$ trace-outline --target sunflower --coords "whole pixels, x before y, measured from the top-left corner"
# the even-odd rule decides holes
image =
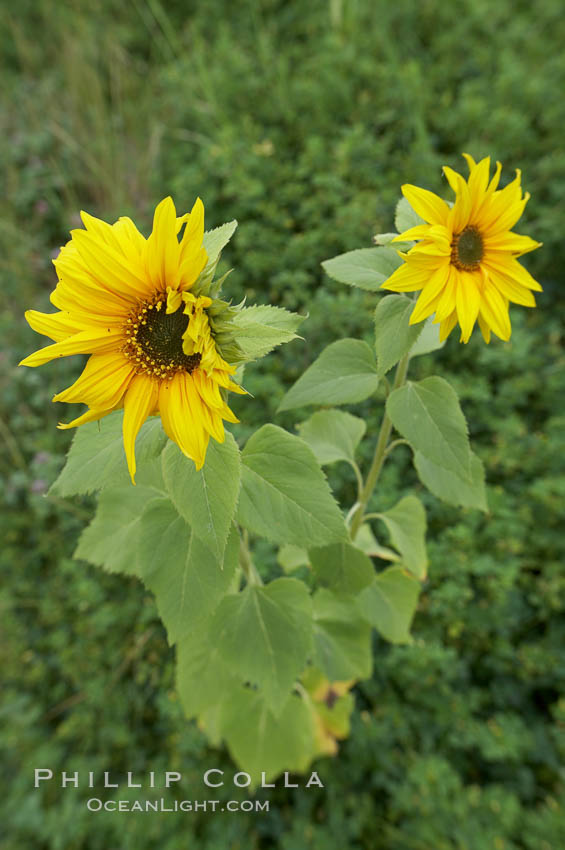
[[[381,287],[398,292],[421,291],[410,319],[410,325],[419,322],[435,313],[434,323],[440,322],[440,340],[445,340],[459,321],[461,331],[460,341],[467,343],[477,320],[485,341],[489,343],[491,331],[506,342],[510,337],[509,301],[533,308],[536,302],[531,291],[542,291],[542,287],[516,259],[522,255],[537,248],[542,244],[526,236],[510,232],[522,214],[529,197],[527,192],[522,198],[521,173],[517,170],[515,179],[502,190],[497,190],[502,166],[498,162],[494,176],[490,179],[490,158],[486,157],[477,164],[469,154],[464,154],[470,173],[468,180],[447,166],[443,170],[456,197],[452,206],[430,191],[408,184],[402,187],[403,194],[414,210],[425,221],[395,237],[397,241],[416,240],[417,244],[405,253],[400,252],[404,262]]]
[[[146,240],[129,217],[122,217],[112,225],[81,212],[85,228],[71,231],[71,238],[54,262],[59,280],[50,300],[59,312],[47,315],[30,309],[25,315],[31,328],[55,341],[24,359],[20,365],[35,367],[60,357],[76,354],[90,354],[83,372],[73,385],[54,396],[53,401],[87,404],[87,412],[59,428],[70,428],[101,419],[116,409],[124,408],[123,441],[130,475],[135,484],[135,440],[145,418],[159,413],[165,432],[200,469],[203,465],[210,436],[221,443],[224,439],[223,421],[238,422],[226,402],[227,389],[240,394],[246,392],[232,380],[236,368],[224,360],[215,342],[214,317],[230,314],[229,304],[209,297],[210,286],[200,286],[208,259],[204,246],[204,206],[198,198],[190,213],[178,217],[170,196],[155,208],[152,234]]]

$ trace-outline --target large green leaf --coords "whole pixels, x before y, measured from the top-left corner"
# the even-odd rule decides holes
[[[240,593],[227,595],[221,602],[214,616],[211,631],[222,658],[242,680],[251,682],[259,686],[266,701],[275,714],[280,714],[293,683],[304,667],[311,647],[312,633],[312,610],[311,597],[304,583],[295,579],[286,577],[274,580],[265,586],[249,585]]]
[[[309,555],[313,571],[320,584],[338,593],[351,594],[355,595],[365,587],[371,583],[375,575],[373,565],[369,557],[357,547],[345,542],[317,548],[310,549]]]
[[[131,483],[123,486],[106,488],[100,493],[96,515],[88,527],[83,531],[74,554],[75,558],[83,559],[108,571],[139,575],[138,546],[141,529],[141,517],[147,506],[161,501],[162,492],[152,487],[132,486]]]
[[[196,470],[193,461],[184,456],[176,444],[170,443],[163,453],[163,473],[168,493],[179,513],[187,520],[194,532],[209,548],[216,557],[221,560],[232,520],[236,511],[240,482],[240,459],[239,450],[231,433],[226,432],[225,442],[221,444],[211,439],[207,451],[205,463],[201,470]]]
[[[426,514],[423,505],[416,496],[410,495],[400,500],[392,509],[379,514],[380,519],[384,522],[389,532],[392,543],[401,555],[403,565],[419,579],[425,578],[428,564],[425,539],[426,531]]]
[[[155,596],[158,609],[166,628],[170,645],[180,640],[193,629],[195,622],[211,613],[228,591],[238,563],[239,536],[233,526],[226,546],[223,560],[219,560],[199,538],[168,498],[151,502],[142,518],[138,560],[140,577]]]
[[[314,624],[314,650],[313,661],[331,682],[370,677],[372,669],[371,633],[370,627],[360,616],[356,601],[353,597],[340,597],[326,589],[322,588],[315,593],[313,600]]]
[[[219,726],[234,760],[240,769],[251,775],[253,784],[258,785],[263,777],[267,783],[283,771],[302,773],[307,769],[315,753],[313,715],[305,700],[295,694],[288,695],[276,714],[258,691],[240,686],[229,694],[221,704]]]
[[[403,197],[398,202],[396,206],[395,219],[395,226],[399,234],[400,234],[413,227],[425,223],[423,219],[414,211],[407,199]]]
[[[233,321],[236,331],[234,331],[238,344],[246,359],[251,360],[262,357],[268,353],[277,346],[298,337],[296,331],[306,317],[288,311],[279,307],[265,305],[244,308],[235,314]]]
[[[238,514],[240,523],[251,531],[278,543],[292,543],[306,548],[347,539],[347,532],[341,512],[332,496],[326,480],[311,450],[304,441],[276,426],[269,424],[259,429],[248,441],[242,453],[242,483]]]
[[[69,451],[65,466],[51,488],[50,493],[64,497],[93,492],[107,486],[114,486],[129,482],[132,487],[125,458],[122,431],[123,411],[116,411],[98,422],[88,423],[78,428]],[[142,426],[136,442],[136,458],[139,471],[143,471],[143,466],[160,453],[167,439],[162,429],[160,418],[151,418]]]
[[[413,346],[423,329],[423,323],[409,326],[409,319],[414,307],[414,301],[403,295],[389,295],[380,299],[375,311],[375,343],[379,375],[385,375]]]
[[[471,454],[467,432],[467,426],[454,389],[442,378],[433,376],[416,383],[410,382],[392,392],[387,401],[387,412],[394,426],[401,435],[409,441],[413,448],[438,465],[453,472],[465,480],[470,480],[470,466]]]
[[[424,456],[421,452],[414,452],[414,463],[419,477],[422,482],[434,495],[450,504],[479,509],[484,511],[488,511],[483,465],[480,459],[471,451],[471,472],[470,479],[463,479],[456,474],[438,465]]]
[[[317,359],[304,373],[287,393],[279,406],[279,412],[312,404],[331,405],[354,403],[364,400],[376,390],[379,382],[375,357],[369,346],[361,340],[343,339],[328,345]]]
[[[420,588],[420,583],[400,567],[395,566],[386,569],[376,577],[372,584],[363,590],[357,598],[360,612],[366,621],[376,628],[385,639],[392,643],[407,643],[411,641],[409,631],[412,619],[416,609]]]
[[[399,266],[402,262],[395,247],[374,247],[354,250],[325,261],[322,265],[327,274],[337,281],[371,291],[377,291]]]
[[[210,630],[210,618],[204,618],[195,623],[194,629],[177,642],[177,687],[182,704],[187,717],[191,718],[212,707],[220,704],[223,699],[241,686],[240,680],[233,676],[229,666],[222,660],[215,636]]]
[[[358,445],[365,433],[366,427],[365,421],[344,411],[332,409],[318,411],[307,420],[297,426],[301,437],[310,446],[321,466],[341,460],[352,462]]]

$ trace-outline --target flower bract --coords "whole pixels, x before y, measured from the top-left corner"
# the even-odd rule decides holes
[[[510,339],[509,302],[529,307],[535,307],[534,291],[541,291],[542,287],[518,261],[518,257],[537,248],[542,244],[526,236],[510,232],[520,218],[530,194],[522,195],[520,170],[515,179],[500,191],[498,188],[502,165],[498,162],[494,175],[490,178],[490,158],[486,157],[477,163],[468,154],[464,154],[470,173],[468,179],[446,166],[443,170],[455,195],[455,202],[451,205],[430,191],[408,184],[402,187],[403,194],[424,223],[415,226],[396,237],[396,241],[416,241],[415,245],[402,255],[404,262],[381,287],[398,292],[421,292],[410,318],[411,325],[435,314],[434,322],[440,322],[440,339],[444,340],[459,322],[462,342],[467,343],[477,321],[486,342],[490,341],[491,331],[503,340]]]

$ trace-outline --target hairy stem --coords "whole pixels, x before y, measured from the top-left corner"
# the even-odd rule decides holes
[[[239,559],[239,563],[248,584],[262,585],[263,582],[253,562],[248,544],[248,534],[246,530],[244,530],[240,540]]]
[[[388,443],[392,428],[392,423],[385,410],[378,436],[373,459],[364,487],[359,499],[359,505],[352,520],[350,534],[353,542],[363,521],[367,505],[371,497],[381,472],[387,453]],[[399,362],[396,369],[393,391],[403,385],[406,379],[409,357],[407,353]]]

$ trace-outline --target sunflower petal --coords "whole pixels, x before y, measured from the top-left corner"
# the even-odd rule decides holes
[[[31,367],[42,365],[56,358],[77,354],[102,353],[116,351],[123,342],[123,330],[109,329],[93,329],[82,331],[65,340],[45,347],[33,353],[21,361],[19,365]]]
[[[128,468],[133,485],[135,482],[136,462],[135,457],[135,442],[139,430],[158,402],[159,391],[158,382],[145,375],[136,375],[130,382],[124,398],[123,439]]]
[[[394,271],[392,275],[381,285],[381,288],[397,292],[408,292],[417,291],[423,288],[429,276],[426,271],[419,269],[415,270],[405,263]]]
[[[181,262],[189,256],[195,256],[202,247],[204,232],[204,206],[199,196],[194,204],[190,214],[187,217],[187,222],[180,245]]]
[[[470,168],[470,175],[468,180],[468,184],[471,201],[470,222],[473,222],[475,216],[480,208],[484,198],[488,185],[490,170],[490,157],[487,156],[478,163]]]
[[[472,202],[468,184],[460,174],[447,166],[442,169],[449,182],[451,187],[456,194],[456,199],[454,204],[450,211],[448,222],[448,227],[455,233],[461,232],[467,225],[470,219],[472,208]]]
[[[80,416],[76,418],[69,423],[58,423],[57,428],[61,430],[64,430],[82,425],[93,421],[97,421],[113,412],[117,408],[110,408],[112,409],[104,410],[90,409]]]
[[[25,317],[28,323],[33,330],[58,342],[62,341],[83,329],[77,323],[67,312],[61,312],[53,314],[47,314],[32,310],[25,311]]]
[[[118,353],[113,352],[104,354],[93,354],[89,359],[82,373],[72,386],[54,396],[53,401],[76,403],[84,403],[96,409],[107,409],[115,407],[120,403],[127,388],[135,372],[135,368],[131,362]]]
[[[153,286],[164,291],[168,285],[177,290],[179,282],[180,248],[177,236],[176,223],[176,210],[171,197],[167,197],[158,204],[154,214],[153,229],[146,246],[147,252],[147,268]]]
[[[81,257],[93,277],[98,281],[102,281],[106,287],[128,299],[135,299],[149,294],[151,290],[150,284],[145,275],[141,262],[135,264],[130,256],[126,258],[121,252],[87,231],[81,230],[72,230],[72,236]]]
[[[430,229],[435,225],[425,224],[421,224],[410,228],[394,237],[391,241],[393,242],[402,241],[409,241],[429,238]]]
[[[201,413],[199,406],[195,408],[191,405],[192,397],[187,390],[188,382],[192,383],[191,376],[184,373],[177,373],[171,381],[162,381],[159,391],[159,407],[164,430],[167,434],[179,447],[183,453],[194,461],[197,469],[201,468],[204,462],[209,436],[203,425]]]
[[[438,302],[435,314],[434,323],[445,321],[449,316],[453,314],[456,309],[457,277],[457,270],[450,265],[448,278]]]
[[[427,222],[433,224],[446,224],[449,212],[449,207],[445,201],[435,194],[429,191],[410,184],[404,184],[401,188],[403,194],[417,214]]]
[[[489,326],[483,318],[479,312],[478,320],[479,326],[484,340],[486,344],[490,344],[491,334],[491,330]]]
[[[484,282],[483,291],[483,296],[481,300],[480,314],[485,322],[499,338],[506,341],[510,338],[511,332],[511,326],[508,311],[507,303],[504,298],[493,284],[488,280]]]
[[[475,274],[471,272],[460,271],[457,278],[456,305],[457,316],[461,329],[461,341],[467,344],[478,316],[481,300],[480,287],[475,278]]]
[[[457,324],[457,314],[455,310],[453,313],[440,323],[440,329],[439,338],[440,342],[444,342]]]
[[[491,254],[485,261],[484,264],[488,271],[492,269],[502,275],[516,281],[521,285],[528,289],[539,292],[543,291],[541,286],[523,266],[514,258],[504,259],[496,257]]]
[[[525,288],[519,283],[509,278],[491,270],[489,274],[489,278],[503,296],[512,302],[527,307],[536,307],[535,299],[530,289]]]
[[[449,267],[445,266],[435,272],[426,284],[418,299],[415,307],[410,317],[409,324],[414,324],[430,316],[435,310],[444,287],[448,279],[449,273]]]
[[[528,253],[541,247],[542,243],[536,241],[527,236],[509,232],[501,232],[494,235],[485,237],[484,242],[485,250],[500,252],[509,252],[516,256]]]

